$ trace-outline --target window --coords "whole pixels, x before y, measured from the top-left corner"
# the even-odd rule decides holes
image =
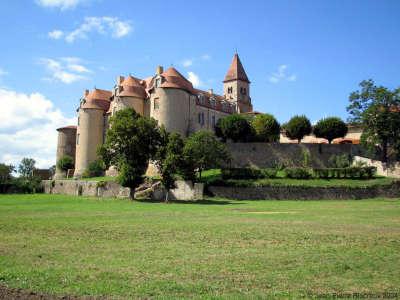
[[[212,116],[212,126],[214,129],[216,124],[216,120],[215,116]]]
[[[156,78],[155,85],[156,89],[157,88],[161,85],[161,78]]]
[[[227,89],[228,94],[231,94],[233,92],[233,88],[232,87],[228,87],[228,91]]]
[[[79,140],[80,134],[77,134],[76,139],[76,144],[79,145]]]
[[[77,124],[79,127],[80,123],[80,117],[78,115],[78,120]]]
[[[198,123],[202,126],[203,126],[205,122],[204,121],[204,113],[202,112],[203,113],[198,113]]]
[[[155,98],[154,101],[153,106],[154,110],[160,109],[159,108],[159,98]]]
[[[241,87],[240,89],[240,93],[243,95],[246,95],[246,91],[247,93],[246,88]]]

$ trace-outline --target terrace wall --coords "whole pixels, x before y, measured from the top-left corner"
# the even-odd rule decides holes
[[[363,155],[360,145],[344,144],[295,144],[273,143],[236,143],[228,142],[227,145],[229,152],[231,153],[232,159],[229,166],[234,168],[244,167],[267,168],[274,167],[278,164],[283,164],[287,166],[301,166],[303,159],[303,151],[309,151],[311,162],[310,160],[311,167],[318,168],[327,167],[328,161],[331,156],[334,155],[346,154],[354,156],[363,156]]]

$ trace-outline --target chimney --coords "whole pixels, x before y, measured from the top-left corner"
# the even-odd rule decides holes
[[[163,73],[163,67],[161,66],[157,66],[156,70],[156,74],[159,75]]]
[[[208,91],[210,95],[213,95],[213,89],[209,89],[209,91]]]
[[[117,79],[117,85],[121,85],[124,79],[124,77],[122,76],[118,76]]]

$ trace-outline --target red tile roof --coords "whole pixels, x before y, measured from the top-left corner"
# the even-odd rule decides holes
[[[237,53],[236,53],[233,58],[232,62],[223,82],[227,82],[235,80],[241,80],[250,83],[250,82],[245,71],[243,66]]]
[[[72,129],[76,130],[77,128],[78,127],[74,125],[71,125],[62,127],[56,129],[57,131],[65,129]]]
[[[146,97],[146,93],[145,88],[140,82],[142,81],[130,75],[128,77],[123,80],[121,84],[122,88],[122,90],[119,94],[119,96],[132,96],[141,98],[145,98]]]
[[[110,103],[110,99],[112,95],[111,91],[97,89],[96,88],[86,94],[84,98],[85,102],[82,106],[82,108],[89,109],[101,109],[105,111],[109,110]]]
[[[188,80],[180,73],[175,69],[175,68],[171,67],[161,74],[161,76],[163,76],[165,80],[161,85],[161,87],[166,88],[176,88],[183,89],[191,93],[193,93],[193,87],[192,83]]]

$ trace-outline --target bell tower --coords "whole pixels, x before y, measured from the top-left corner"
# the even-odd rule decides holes
[[[241,113],[252,112],[253,108],[251,103],[250,92],[250,82],[247,76],[243,66],[237,53],[235,53],[234,57],[223,82],[224,88],[224,95],[227,100],[236,104],[236,112]]]

